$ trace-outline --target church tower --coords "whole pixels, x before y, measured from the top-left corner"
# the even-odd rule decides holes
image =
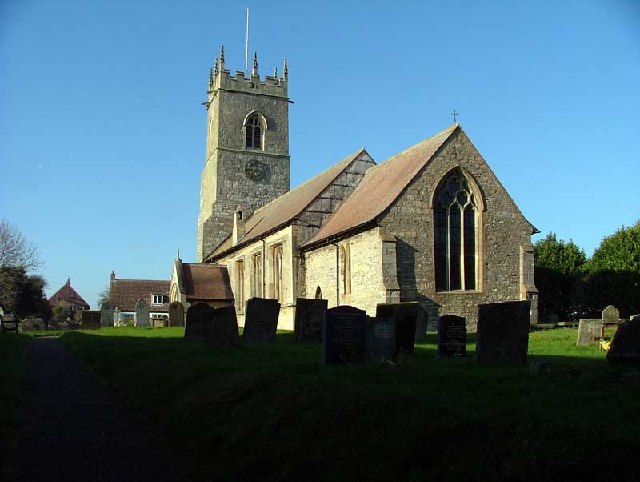
[[[245,72],[237,71],[233,77],[225,67],[224,46],[210,72],[208,98],[204,104],[207,110],[207,135],[205,164],[201,179],[197,256],[201,262],[232,233],[234,211],[240,206],[244,219],[260,207],[288,191],[290,182],[289,131],[288,111],[289,103],[287,84],[288,80],[288,66],[285,58],[282,76],[278,75],[277,67],[272,76],[266,76],[261,80],[258,71],[258,59],[255,53],[250,75],[245,77]]]

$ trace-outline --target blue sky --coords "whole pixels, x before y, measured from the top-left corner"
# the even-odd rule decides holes
[[[99,291],[107,286],[111,270],[120,278],[169,278],[177,249],[185,261],[195,261],[199,184],[205,149],[205,96],[209,69],[224,43],[228,69],[244,70],[245,7],[251,10],[250,51],[258,50],[261,75],[270,74],[286,55],[289,60],[291,182],[292,188],[362,146],[379,162],[452,124],[451,110],[459,111],[459,122],[526,216],[544,235],[551,230],[564,240],[572,239],[590,255],[603,237],[640,219],[640,2],[632,0],[570,1],[369,1],[302,2],[288,1],[165,1],[3,0],[0,4],[0,217],[7,219],[40,248],[50,295],[70,277],[73,285],[95,309]]]

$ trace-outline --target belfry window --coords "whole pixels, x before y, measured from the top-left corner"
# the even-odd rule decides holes
[[[436,285],[437,291],[476,290],[478,285],[478,207],[475,195],[470,188],[468,180],[460,170],[455,170],[444,179],[434,197],[434,258]]]
[[[262,149],[262,132],[261,119],[257,113],[253,113],[246,119],[245,128],[246,144],[246,148],[253,149]]]

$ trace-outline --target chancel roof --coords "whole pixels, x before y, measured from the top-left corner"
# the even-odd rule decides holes
[[[318,231],[304,246],[310,246],[337,236],[347,231],[369,223],[386,210],[398,197],[408,185],[431,159],[450,136],[459,128],[458,124],[454,124],[448,128],[421,142],[397,154],[368,170],[363,179],[354,191]]]
[[[229,275],[226,267],[214,264],[196,263],[182,263],[182,269],[185,294],[188,301],[193,300],[222,300],[229,301],[234,299],[230,283]]]
[[[350,164],[367,152],[363,148],[348,156],[316,176],[255,211],[245,222],[245,234],[238,242],[237,246],[250,243],[271,232],[278,230],[291,222],[306,209]],[[210,259],[234,247],[230,236],[206,258]]]

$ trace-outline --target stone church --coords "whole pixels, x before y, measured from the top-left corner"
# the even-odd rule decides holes
[[[281,302],[279,329],[293,329],[296,298],[326,298],[331,306],[351,304],[374,316],[377,303],[418,301],[426,312],[429,325],[433,327],[441,314],[466,316],[470,330],[475,328],[478,303],[532,299],[532,319],[536,317],[537,293],[533,279],[534,255],[530,237],[538,230],[528,222],[458,123],[454,124],[378,164],[364,148],[354,152],[311,179],[290,191],[288,66],[285,59],[282,75],[259,77],[257,55],[250,75],[238,70],[233,76],[226,67],[223,48],[210,74],[207,102],[207,135],[205,164],[202,172],[198,224],[198,255],[201,262],[227,267],[241,325],[246,300],[252,297],[276,298]]]

